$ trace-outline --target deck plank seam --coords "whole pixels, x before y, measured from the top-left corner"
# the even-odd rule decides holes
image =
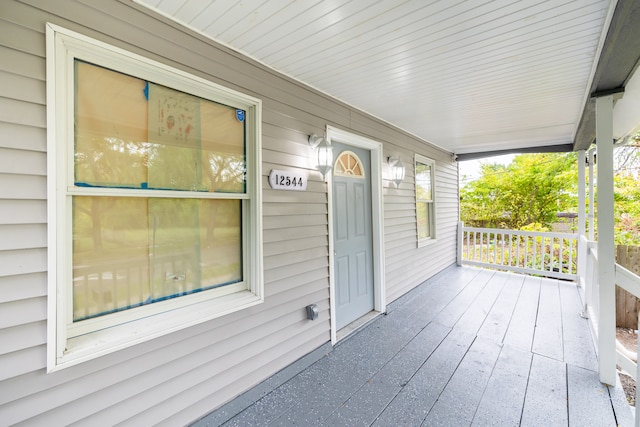
[[[521,409],[520,417],[519,421],[519,425],[521,425],[523,420],[526,400],[529,393],[529,387],[531,379],[531,371],[533,364],[533,359],[534,361],[533,354],[530,360],[529,367],[527,377],[523,402]]]
[[[468,354],[471,347],[475,341],[477,337],[474,336],[473,340],[471,342],[467,347],[463,356],[459,360],[448,379],[439,392],[437,398],[433,402],[426,412],[424,416],[420,422],[420,427],[429,427],[424,424],[429,415],[440,399],[442,395],[451,381],[459,367],[462,362]],[[450,329],[453,331],[453,328]]]
[[[473,421],[475,420],[482,401],[489,385],[491,379],[493,375],[504,346],[500,343],[495,343],[500,346],[500,351],[495,359],[491,368],[491,373],[487,376],[487,380],[483,387],[481,395],[473,412],[473,416],[471,418],[471,425],[473,425]],[[477,335],[474,342],[478,337]]]
[[[428,362],[430,358],[443,344],[452,332],[454,328],[446,327],[450,330],[447,333],[434,348],[425,358],[418,368],[414,371],[410,378],[409,378],[402,384],[400,389],[381,411],[377,415],[373,423],[370,424],[370,426],[374,425],[385,411],[389,407],[393,401],[405,388],[424,366]],[[422,423],[427,416],[430,411],[429,409],[421,422]],[[431,322],[430,322],[422,329],[425,329]],[[430,409],[435,405],[436,399]],[[447,326],[441,325],[439,325],[445,327]]]

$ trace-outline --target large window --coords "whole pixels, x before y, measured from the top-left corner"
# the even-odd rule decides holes
[[[49,370],[90,358],[259,303],[263,300],[260,233],[260,101],[196,77],[50,25],[48,35],[50,210],[50,319],[56,321],[50,332]]]
[[[434,161],[423,156],[415,154],[415,177],[416,199],[417,230],[418,240],[418,245],[421,246],[431,241],[436,238],[435,215],[435,183],[434,179],[435,165]]]

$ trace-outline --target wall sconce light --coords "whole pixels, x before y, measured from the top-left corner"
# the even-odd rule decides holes
[[[405,168],[399,158],[393,157],[388,157],[388,164],[390,168],[391,172],[391,180],[396,184],[396,188],[398,188],[400,184],[404,179],[405,175]]]
[[[315,134],[309,135],[309,143],[316,151],[316,167],[321,173],[324,181],[327,173],[331,170],[333,161],[333,149],[329,141],[324,137],[320,137]]]

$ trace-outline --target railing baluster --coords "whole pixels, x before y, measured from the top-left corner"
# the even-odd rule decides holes
[[[563,270],[563,265],[564,245],[564,240],[563,238],[559,238],[559,258],[558,267],[560,272],[564,271]]]
[[[494,237],[492,247],[493,245],[493,262],[497,264],[497,234],[495,231],[493,234]]]
[[[465,239],[466,237],[465,243],[466,241],[466,258],[468,261],[471,260],[470,255],[471,242],[470,241],[470,231],[466,231],[465,234],[466,232]]]
[[[473,233],[473,261],[475,261],[477,260],[476,253],[476,237],[477,233],[475,230]]]
[[[554,266],[556,260],[555,251],[556,240],[554,237],[550,237],[552,238],[549,238],[549,271],[553,271],[553,264]]]
[[[573,263],[573,244],[574,240],[573,239],[569,239],[569,253],[568,258],[569,256],[568,263],[568,273],[571,274],[577,273],[577,267],[575,271],[574,272]]]
[[[483,248],[484,248],[486,260],[485,262],[490,263],[489,245],[489,241],[490,237],[488,232],[486,232],[484,237],[485,237]]]
[[[544,239],[542,236],[538,236],[537,238],[536,236],[536,243],[540,238],[540,243],[538,248],[537,246],[536,263],[534,267],[537,270],[544,271]]]
[[[509,266],[515,265],[513,258],[513,238],[514,234],[509,234]]]
[[[510,262],[509,247],[509,240],[510,235],[507,231],[505,234],[504,232],[504,243],[503,248],[504,246],[504,256],[503,265],[508,266],[509,266]]]
[[[462,252],[461,250],[462,257],[460,257],[464,260],[466,254],[466,258],[468,261],[468,246],[469,248],[468,239],[468,231],[463,231],[462,234]]]

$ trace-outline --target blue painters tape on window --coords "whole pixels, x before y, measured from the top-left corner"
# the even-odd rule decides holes
[[[142,183],[141,186],[120,186],[114,185],[96,184],[92,184],[84,182],[74,182],[75,187],[97,188],[105,188],[128,189],[136,189],[145,188],[146,190],[146,183]]]
[[[85,320],[119,312],[129,309],[167,300],[208,290],[240,282],[236,280],[224,283],[210,286],[203,288],[182,292],[156,298],[149,297],[141,302],[125,306],[112,309],[75,319],[74,322]]]
[[[138,189],[153,190],[176,191],[183,191],[202,192],[207,193],[211,191],[205,188],[203,189],[196,189],[192,190],[175,188],[163,187],[150,187],[147,182],[143,182],[138,186],[124,186],[101,184],[94,184],[83,182],[74,182],[75,187],[96,188],[103,188],[126,189]],[[226,193],[237,193],[239,192],[233,191],[215,190],[215,192]]]
[[[149,101],[149,82],[147,81],[145,81],[145,86],[143,92],[146,100]]]

